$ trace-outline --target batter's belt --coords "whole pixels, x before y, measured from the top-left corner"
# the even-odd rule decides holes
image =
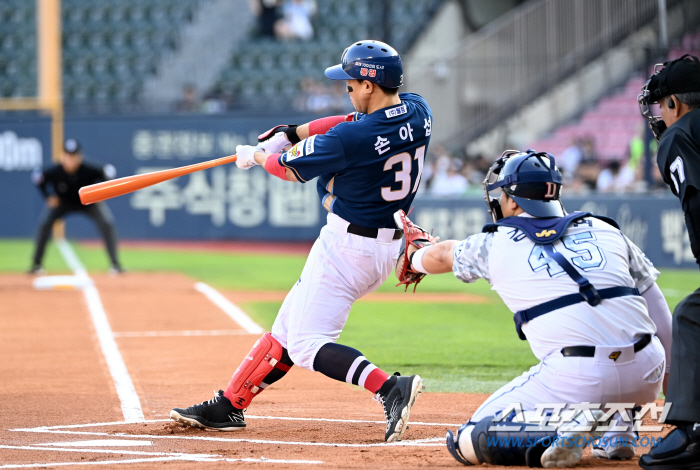
[[[347,228],[347,232],[353,234],[363,237],[377,239],[379,232],[379,228],[368,228],[359,226],[351,223]],[[402,230],[395,230],[393,237],[394,241],[395,240],[402,238],[403,234]]]

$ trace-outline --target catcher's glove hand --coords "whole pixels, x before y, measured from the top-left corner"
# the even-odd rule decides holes
[[[403,229],[404,237],[404,243],[399,254],[395,271],[396,276],[400,282],[396,285],[406,285],[406,292],[410,284],[414,284],[414,293],[417,285],[426,274],[415,270],[414,270],[410,262],[410,256],[417,250],[426,246],[431,246],[439,241],[439,237],[434,237],[429,233],[409,220],[407,215],[401,209],[394,214],[395,221],[398,227]]]

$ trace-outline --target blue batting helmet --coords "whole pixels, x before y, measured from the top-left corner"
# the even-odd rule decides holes
[[[367,80],[388,88],[399,88],[403,83],[403,67],[401,59],[397,51],[387,44],[379,41],[371,40],[366,40],[357,42],[345,49],[341,58],[342,63],[326,69],[325,73],[328,78],[335,80],[348,80],[352,79]]]
[[[563,217],[564,211],[560,199],[562,176],[555,164],[554,157],[546,152],[537,152],[533,150],[528,150],[524,152],[507,151],[498,159],[490,169],[484,184],[487,193],[500,187],[527,213],[536,217]],[[490,176],[498,175],[495,182],[489,181]]]

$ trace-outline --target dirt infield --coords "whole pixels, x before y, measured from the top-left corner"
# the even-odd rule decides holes
[[[81,290],[34,291],[28,275],[0,275],[0,458],[0,468],[50,467],[59,464],[84,468],[98,464],[140,469],[221,468],[253,466],[257,468],[298,468],[311,465],[320,468],[411,468],[462,467],[448,455],[444,445],[445,430],[457,428],[476,408],[486,395],[424,393],[419,397],[402,444],[383,443],[384,424],[382,410],[368,392],[295,367],[286,378],[257,397],[247,414],[248,429],[233,433],[203,432],[167,421],[170,408],[188,406],[213,397],[213,391],[225,387],[234,369],[260,335],[246,333],[225,313],[194,288],[195,281],[179,274],[127,274],[119,277],[93,276],[111,331],[143,413],[144,422],[124,423],[123,397],[118,394],[110,361],[105,359],[99,336],[104,332],[93,325],[87,299]],[[638,468],[635,462],[613,462],[596,460],[587,453],[580,468]],[[234,302],[245,301],[239,293],[223,293]]]

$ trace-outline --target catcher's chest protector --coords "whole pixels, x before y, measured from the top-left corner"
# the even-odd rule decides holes
[[[583,217],[595,217],[619,229],[618,225],[613,219],[594,215],[588,212],[574,212],[563,217],[543,218],[536,218],[512,216],[484,226],[483,232],[496,232],[499,226],[513,227],[520,230],[533,242],[542,246],[546,256],[557,263],[579,286],[579,294],[566,295],[515,313],[514,318],[517,334],[522,341],[527,339],[522,330],[522,325],[535,318],[555,310],[585,301],[592,306],[599,305],[602,300],[629,295],[641,295],[637,289],[624,286],[614,287],[598,290],[560,253],[554,250],[553,243],[563,236],[569,226],[577,221],[582,222]]]

